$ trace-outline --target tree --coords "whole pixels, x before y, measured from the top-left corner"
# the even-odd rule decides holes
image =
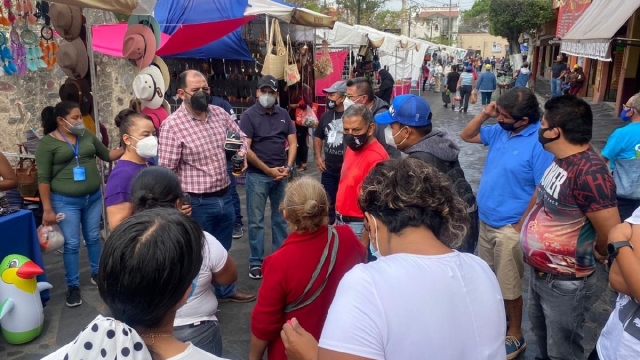
[[[510,46],[510,53],[511,55],[520,53],[520,47],[519,38],[522,33],[532,33],[537,31],[537,29],[551,19],[553,15],[551,4],[548,0],[489,0],[489,13],[490,31],[492,35],[501,36],[507,39]]]
[[[358,5],[360,5],[360,24],[372,23],[374,18],[375,14],[384,9],[385,4],[385,0],[336,0],[339,10],[339,20],[348,23],[357,24]]]
[[[489,8],[490,0],[477,0],[473,5],[471,9],[467,10],[461,12],[461,16],[459,29],[458,33],[484,33],[489,32],[490,27],[489,14]]]

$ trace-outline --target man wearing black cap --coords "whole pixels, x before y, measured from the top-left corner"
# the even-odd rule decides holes
[[[344,135],[342,117],[344,110],[344,102],[347,89],[345,81],[338,81],[329,88],[322,91],[327,95],[326,110],[321,117],[318,127],[314,131],[314,152],[318,169],[322,172],[321,182],[328,194],[330,199],[329,222],[331,225],[335,220],[335,204],[343,161],[344,153],[344,144],[343,139]]]
[[[246,187],[247,209],[250,247],[249,268],[249,277],[253,279],[262,279],[261,265],[264,259],[264,214],[268,197],[271,205],[272,248],[274,252],[283,242],[287,235],[287,225],[282,213],[278,208],[283,199],[288,176],[292,170],[296,155],[297,142],[296,137],[296,128],[287,111],[275,104],[278,96],[278,81],[272,76],[267,75],[259,79],[256,97],[259,101],[241,114],[240,127],[247,137],[248,152],[247,157],[249,165],[247,172]],[[286,147],[287,141],[289,145],[289,151],[287,156]]]
[[[459,163],[458,158],[460,151],[459,147],[448,137],[446,132],[433,128],[432,121],[432,114],[429,104],[421,97],[414,95],[401,95],[394,98],[389,111],[376,115],[375,120],[376,124],[387,126],[385,130],[386,143],[400,150],[403,155],[419,159],[432,165],[450,178],[456,191],[466,203],[471,220],[470,227],[467,236],[458,250],[463,252],[474,253],[478,239],[478,214],[476,200],[471,187],[465,178],[464,173]]]

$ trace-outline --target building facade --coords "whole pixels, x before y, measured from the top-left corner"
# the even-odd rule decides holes
[[[412,16],[410,35],[413,38],[425,39],[431,41],[443,39],[451,39],[455,44],[457,40],[460,11],[460,7],[429,7],[423,8],[414,16]]]
[[[463,49],[480,51],[480,53],[483,58],[494,56],[498,58],[506,56],[506,50],[508,43],[507,39],[502,37],[494,36],[488,33],[459,33],[457,36],[457,46]]]

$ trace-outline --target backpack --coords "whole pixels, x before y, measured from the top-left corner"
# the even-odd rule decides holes
[[[441,159],[430,153],[421,151],[409,154],[410,158],[419,159],[435,167],[449,178],[453,184],[453,191],[465,202],[470,219],[467,235],[460,246],[456,250],[461,252],[473,254],[476,248],[479,236],[479,214],[475,195],[471,186],[466,179],[458,160],[448,162]]]

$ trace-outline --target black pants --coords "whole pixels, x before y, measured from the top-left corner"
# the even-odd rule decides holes
[[[636,199],[629,199],[625,198],[617,197],[618,204],[618,208],[621,220],[623,222],[630,217],[637,208],[640,207],[640,200]]]
[[[464,111],[465,112],[467,111],[470,98],[472,91],[472,86],[470,85],[462,85],[460,89],[460,94],[462,99],[460,102],[460,106]]]
[[[307,163],[309,148],[308,143],[309,131],[308,127],[296,125],[297,139],[298,145],[296,155],[296,164],[299,165]]]
[[[425,91],[426,91],[426,86],[428,79],[429,78],[425,77],[423,79],[422,90]]]
[[[592,352],[589,356],[587,360],[600,360],[599,356],[598,355],[597,350],[595,347]]]

